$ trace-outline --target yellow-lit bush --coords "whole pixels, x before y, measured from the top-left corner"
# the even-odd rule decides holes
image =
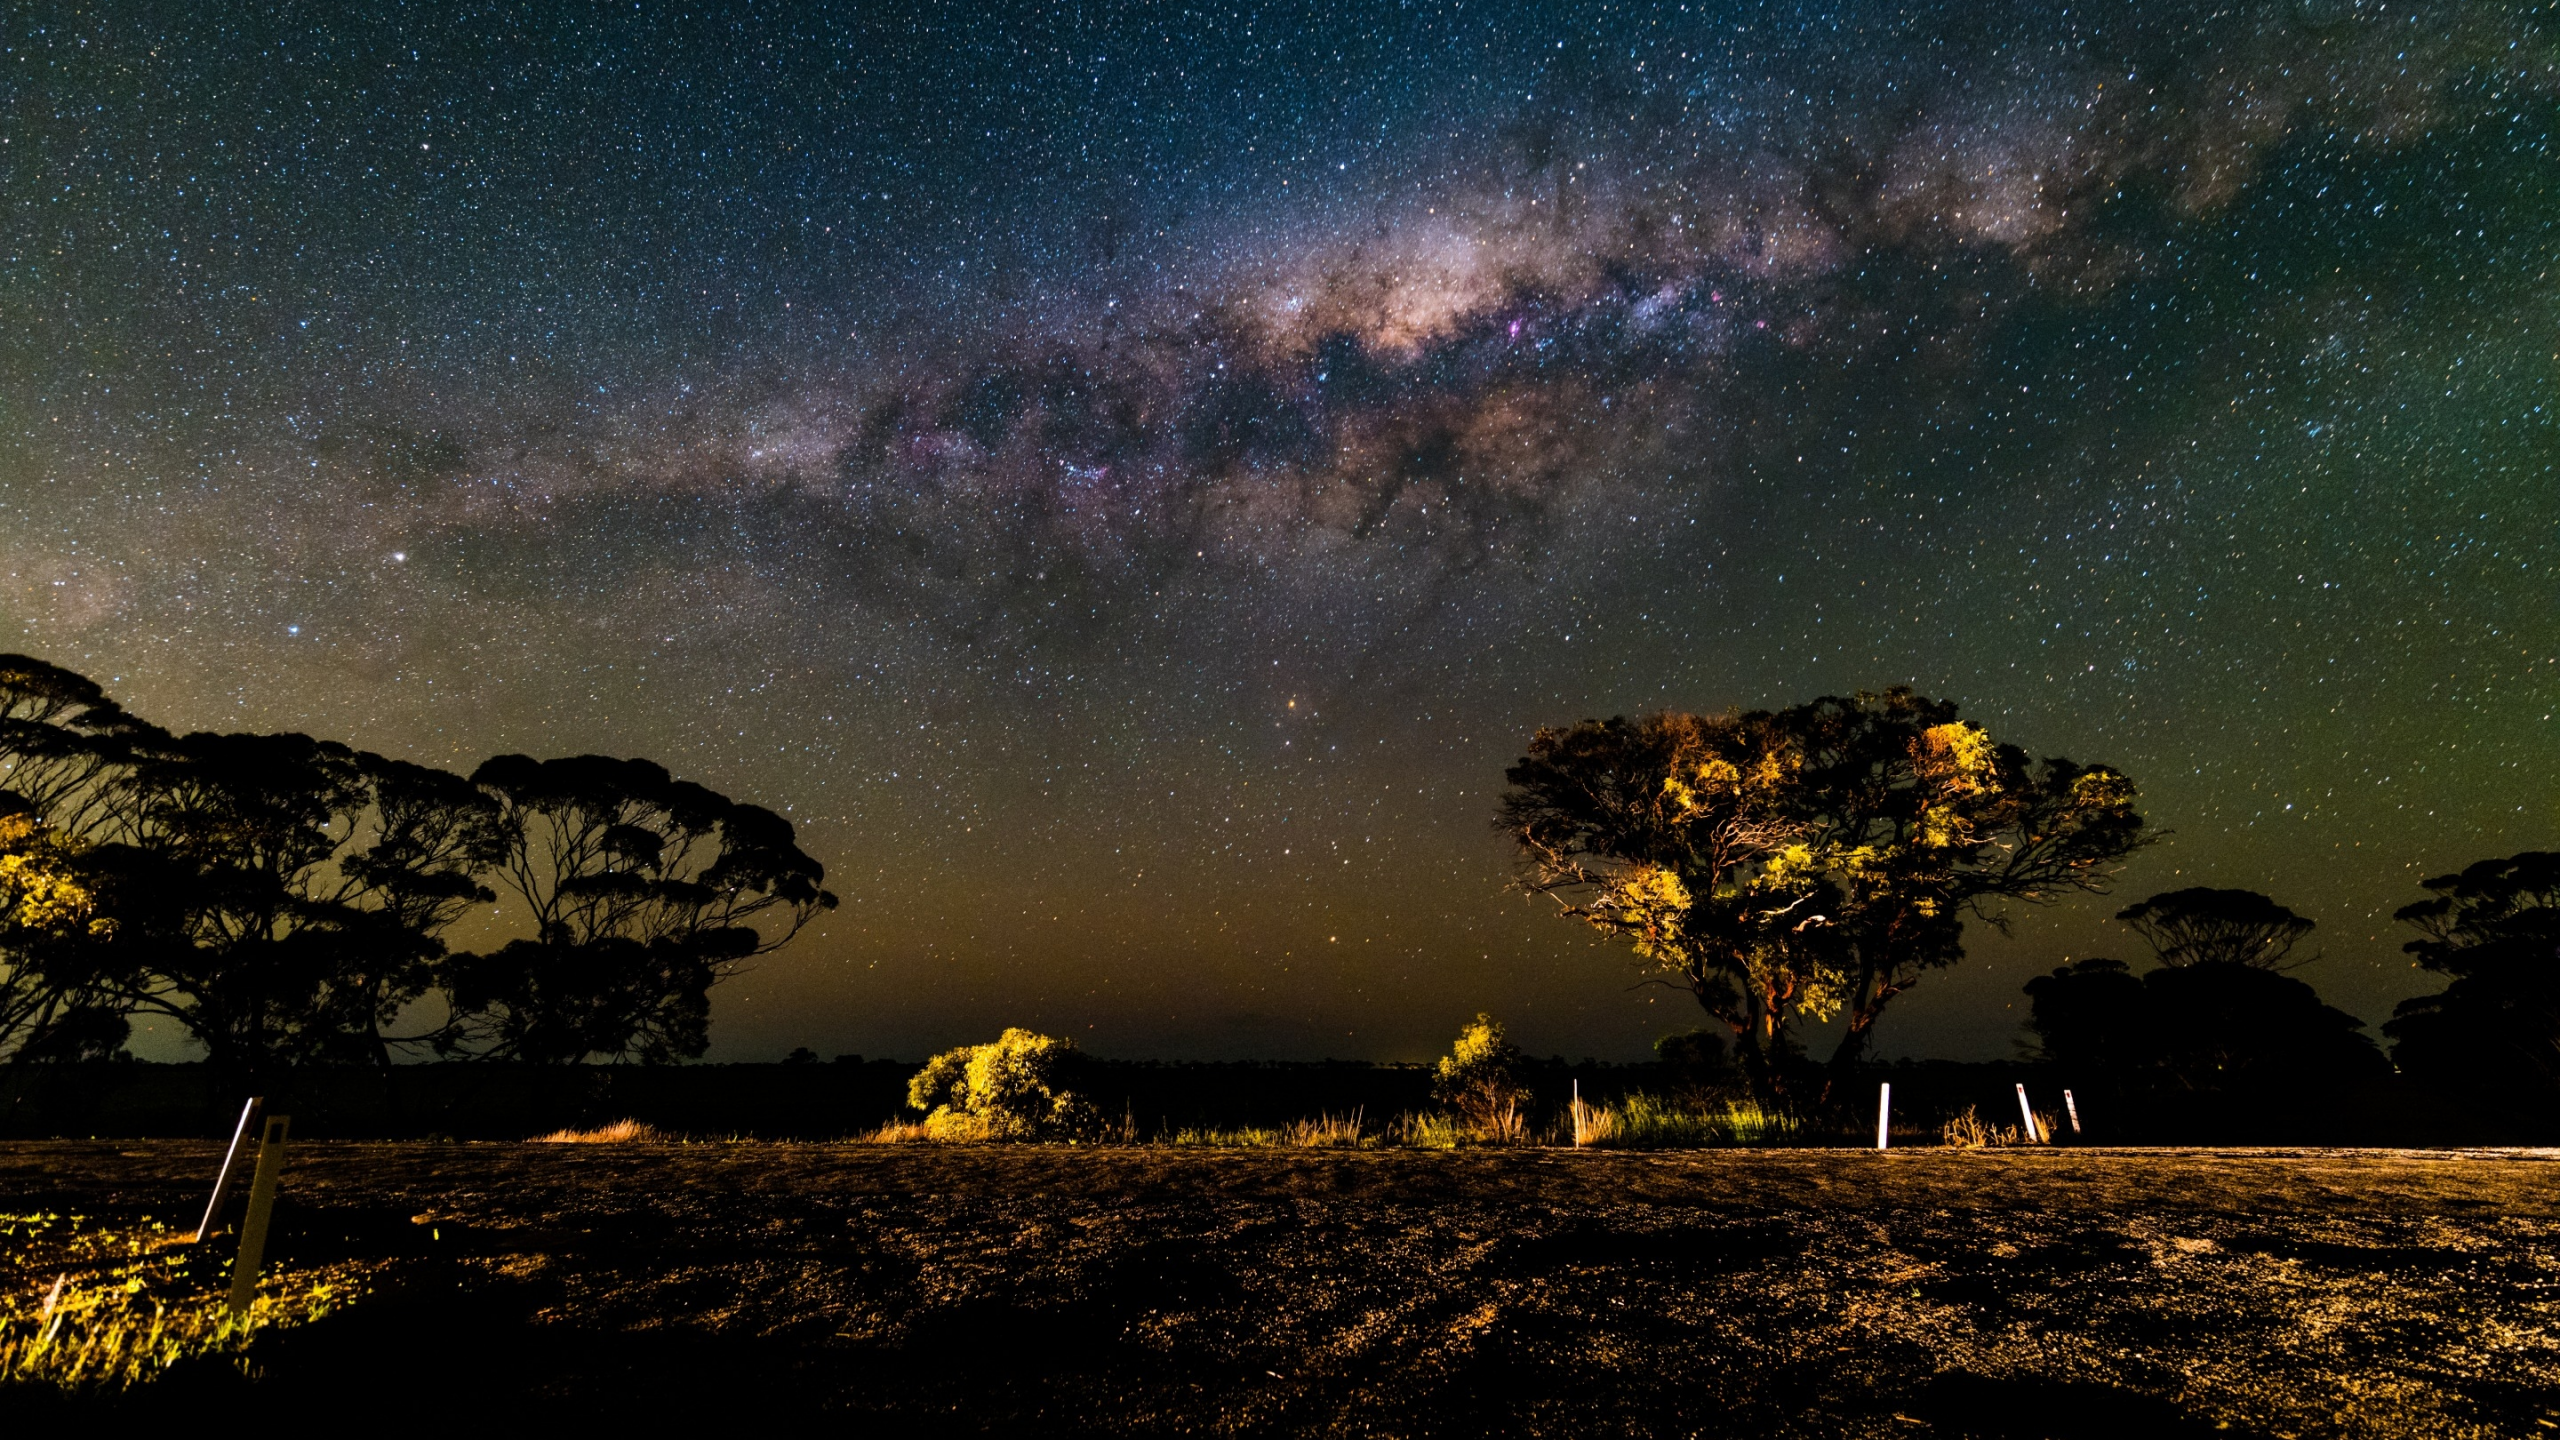
[[[909,1106],[925,1112],[924,1128],[932,1139],[949,1142],[1082,1140],[1098,1137],[1104,1129],[1099,1111],[1065,1085],[1079,1056],[1072,1041],[1010,1027],[993,1043],[958,1048],[933,1057],[909,1082]]]
[[[1522,1053],[1508,1039],[1504,1027],[1490,1015],[1481,1013],[1460,1031],[1451,1053],[1437,1061],[1433,1089],[1434,1098],[1451,1107],[1471,1127],[1474,1139],[1487,1143],[1520,1143],[1526,1139],[1527,1125],[1520,1111],[1530,1094],[1516,1079]]]

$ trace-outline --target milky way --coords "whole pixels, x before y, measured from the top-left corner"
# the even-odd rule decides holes
[[[2369,1019],[2417,988],[2386,918],[2425,873],[2554,839],[2559,537],[2554,36],[2529,8],[2318,3],[2271,7],[1468,7],[961,9],[937,17],[736,6],[718,17],[497,8],[244,20],[201,7],[16,11],[0,59],[0,623],[171,725],[309,729],[458,767],[498,750],[638,752],[793,814],[849,901],[827,929],[722,993],[714,1055],[754,1059],[796,1044],[903,1054],[1033,1022],[1118,1053],[1409,1055],[1489,1007],[1539,1049],[1629,1056],[1694,1014],[1503,890],[1490,800],[1529,728],[1589,714],[1771,703],[1900,681],[1946,696],[2029,748],[2122,765],[2172,836],[2124,880],[2262,887],[2320,920],[2329,958],[2306,976]],[[1886,1050],[2002,1054],[2023,977],[2067,954],[2133,950],[2101,901],[2034,917],[1902,1002]]]

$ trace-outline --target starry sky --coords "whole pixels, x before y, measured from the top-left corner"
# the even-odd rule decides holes
[[[2560,30],[2545,7],[2484,4],[1618,4],[234,6],[34,3],[0,17],[0,643],[88,672],[144,714],[179,728],[301,729],[460,770],[497,751],[638,753],[793,817],[845,908],[718,994],[712,1059],[773,1059],[790,1047],[912,1056],[1028,1023],[1117,1056],[1421,1058],[1487,1008],[1535,1052],[1636,1059],[1695,1007],[1516,895],[1491,815],[1503,768],[1536,725],[1614,713],[1768,705],[1898,682],[1959,701],[2004,740],[2128,770],[2167,838],[2105,898],[2033,913],[1897,1003],[1882,1053],[1996,1058],[2016,1043],[2024,979],[2068,955],[2140,953],[2111,910],[2175,884],[2262,888],[2318,920],[2323,995],[2372,1021],[2420,990],[2388,918],[2426,874],[2560,839],[2560,394]]]

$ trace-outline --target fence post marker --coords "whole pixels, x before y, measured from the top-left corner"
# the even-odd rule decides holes
[[[2015,1088],[2022,1117],[2025,1135],[2029,1143],[2045,1143],[2046,1138],[2037,1123],[2023,1083],[2018,1083]]]
[[[239,1247],[234,1263],[227,1309],[235,1317],[246,1313],[252,1303],[263,1256],[277,1183],[284,1156],[290,1117],[274,1116],[266,1118]]]
[[[193,1238],[193,1243],[202,1243],[210,1234],[225,1200],[250,1136],[255,1129],[263,1104],[263,1097],[252,1097],[246,1103],[237,1125],[203,1218]]]
[[[2081,1121],[2076,1108],[2076,1101],[2071,1090],[2066,1088],[2063,1092],[2069,1122],[2075,1136],[2082,1133]]]
[[[1889,1148],[1890,1082],[1880,1082],[1875,1148],[1880,1152]]]

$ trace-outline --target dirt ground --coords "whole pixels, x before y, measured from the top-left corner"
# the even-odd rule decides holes
[[[597,1147],[321,1144],[294,1148],[275,1250],[281,1264],[369,1266],[369,1295],[320,1323],[260,1338],[249,1378],[209,1361],[115,1407],[184,1410],[251,1397],[272,1415],[331,1415],[394,1431],[542,1417],[604,1425],[810,1417],[858,1434],[1933,1436],[2531,1436],[2560,1434],[2560,1151],[1736,1151],[1674,1154],[977,1149],[758,1144]],[[191,1223],[218,1157],[203,1143],[40,1142],[0,1145],[0,1193],[9,1208]],[[0,1409],[96,1411],[21,1390],[0,1393]],[[0,1280],[23,1293],[52,1281],[23,1267]]]

